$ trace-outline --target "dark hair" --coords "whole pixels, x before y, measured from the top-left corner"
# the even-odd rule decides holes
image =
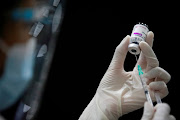
[[[22,1],[20,0],[4,0],[0,5],[0,38],[2,36],[3,32],[4,24],[6,24],[6,21],[9,19],[8,14]]]

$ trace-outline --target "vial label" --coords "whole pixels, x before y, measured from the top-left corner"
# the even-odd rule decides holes
[[[130,42],[133,43],[139,43],[141,41],[145,41],[147,34],[149,30],[146,26],[139,24],[138,24],[134,26],[131,36]]]
[[[131,43],[136,43],[137,42],[138,43],[143,40],[143,39],[136,37],[131,37],[130,39]]]

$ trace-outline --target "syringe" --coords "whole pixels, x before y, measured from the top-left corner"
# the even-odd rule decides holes
[[[156,99],[157,104],[158,103],[162,103],[160,96],[158,93],[159,92],[154,91],[154,95]],[[155,78],[155,81],[157,81],[157,78]]]
[[[148,90],[145,78],[143,76],[143,72],[140,65],[138,65],[138,70],[140,78],[144,91],[147,101],[153,106],[153,104],[152,100],[150,96],[150,94]]]
[[[154,93],[156,100],[157,103],[162,103],[161,99],[158,93],[156,92],[154,92]]]

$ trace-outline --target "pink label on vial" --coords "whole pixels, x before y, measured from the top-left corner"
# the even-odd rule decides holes
[[[140,33],[133,33],[140,36],[142,36],[142,34]]]

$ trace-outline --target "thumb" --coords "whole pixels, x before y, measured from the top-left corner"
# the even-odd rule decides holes
[[[154,110],[152,106],[147,102],[145,102],[144,106],[144,110],[143,115],[141,119],[142,120],[152,120],[154,114]]]
[[[127,35],[116,48],[113,58],[109,67],[111,68],[109,69],[119,69],[123,70],[124,68],[124,63],[128,50],[128,48],[130,37],[131,36]]]

